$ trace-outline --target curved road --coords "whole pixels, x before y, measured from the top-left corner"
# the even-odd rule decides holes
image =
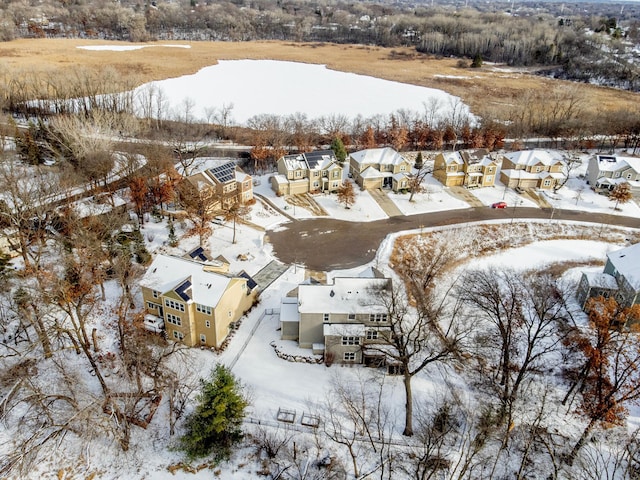
[[[299,220],[285,224],[267,232],[268,237],[274,248],[274,255],[283,263],[304,263],[307,268],[319,271],[352,268],[367,263],[373,259],[380,244],[387,234],[399,231],[479,221],[500,219],[504,220],[549,219],[552,213],[550,209],[529,208],[523,207],[518,208],[496,209],[481,207],[396,217],[370,222],[352,222],[323,218],[315,218]],[[568,220],[640,228],[640,218],[603,214],[588,213],[580,211],[554,209],[553,220]]]

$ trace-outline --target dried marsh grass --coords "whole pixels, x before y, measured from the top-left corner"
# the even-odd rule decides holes
[[[499,69],[486,66],[480,69],[459,68],[457,59],[439,59],[419,53],[410,48],[387,48],[357,45],[339,45],[324,43],[298,43],[269,41],[253,42],[152,42],[144,44],[156,47],[129,51],[88,51],[76,47],[95,45],[132,45],[123,42],[71,39],[21,39],[0,44],[0,70],[32,75],[50,75],[55,72],[68,73],[79,66],[100,70],[108,65],[137,84],[195,73],[202,68],[216,64],[218,60],[249,59],[268,59],[323,64],[335,70],[374,76],[385,79],[440,89],[460,97],[477,113],[492,109],[498,112],[506,105],[516,102],[524,93],[534,91],[544,92],[560,83],[569,83],[533,75],[522,69]],[[584,84],[570,84],[579,88],[587,100],[583,108],[593,113],[621,109],[635,109],[640,98],[638,94]],[[162,47],[163,44],[189,45],[190,49]],[[109,84],[102,87],[108,91]],[[422,107],[416,104],[416,111]]]

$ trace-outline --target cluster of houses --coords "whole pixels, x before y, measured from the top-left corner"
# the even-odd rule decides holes
[[[163,324],[169,338],[193,346],[220,348],[237,321],[256,301],[257,283],[245,272],[229,274],[229,262],[222,257],[212,258],[201,247],[180,258],[161,254],[153,261],[141,283],[146,311],[145,324],[151,329]],[[282,299],[280,309],[281,339],[298,341],[300,347],[337,363],[361,363],[378,366],[386,364],[381,347],[390,331],[388,312],[380,301],[381,291],[391,288],[391,281],[374,268],[368,268],[358,276],[334,278],[330,283],[304,282]],[[481,149],[439,153],[434,159],[433,176],[444,185],[474,188],[494,186],[496,178],[510,188],[530,188],[551,189],[564,178],[565,161],[559,154],[543,150],[534,150],[497,154]],[[292,195],[319,192],[335,192],[343,182],[344,167],[330,149],[284,156],[278,160],[278,173],[271,177],[271,186],[278,195]],[[577,292],[578,301],[584,307],[588,298],[597,296],[614,297],[625,307],[640,302],[640,243],[608,255],[607,263],[603,273],[583,273]],[[407,188],[415,166],[391,147],[357,151],[348,156],[349,174],[362,189],[388,188],[398,192]],[[187,179],[215,201],[210,207],[215,210],[234,202],[248,203],[253,199],[252,178],[230,162],[196,173]],[[608,155],[596,155],[590,159],[586,180],[595,191],[608,191],[621,182],[628,182],[635,193],[640,192],[640,159]]]

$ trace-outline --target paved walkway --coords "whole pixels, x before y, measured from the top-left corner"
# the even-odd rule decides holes
[[[392,200],[388,198],[388,197],[384,191],[380,189],[373,189],[368,191],[371,196],[382,209],[388,217],[402,216],[403,214],[398,208]]]
[[[277,260],[273,260],[264,267],[251,278],[258,284],[258,292],[262,292],[288,269],[288,265],[286,265]]]

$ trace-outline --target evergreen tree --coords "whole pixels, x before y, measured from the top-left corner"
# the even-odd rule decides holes
[[[347,156],[347,152],[342,140],[338,137],[335,137],[331,144],[331,148],[339,162],[344,162]]]
[[[174,247],[178,246],[178,240],[175,232],[175,228],[172,220],[170,216],[169,218],[168,223],[168,230],[169,228],[168,237],[168,242],[169,246]]]
[[[419,151],[416,157],[414,165],[414,168],[419,170],[422,168],[423,164],[423,158],[422,153],[423,152]]]
[[[481,68],[483,64],[483,60],[482,55],[478,53],[474,58],[471,64],[471,68]]]
[[[218,364],[208,380],[201,380],[201,391],[197,398],[199,403],[194,412],[188,416],[185,422],[185,434],[180,438],[179,449],[185,452],[190,459],[200,458],[213,454],[216,460],[221,460],[229,457],[231,447],[242,439],[241,425],[248,403],[242,391],[242,386],[228,368],[222,365]]]

